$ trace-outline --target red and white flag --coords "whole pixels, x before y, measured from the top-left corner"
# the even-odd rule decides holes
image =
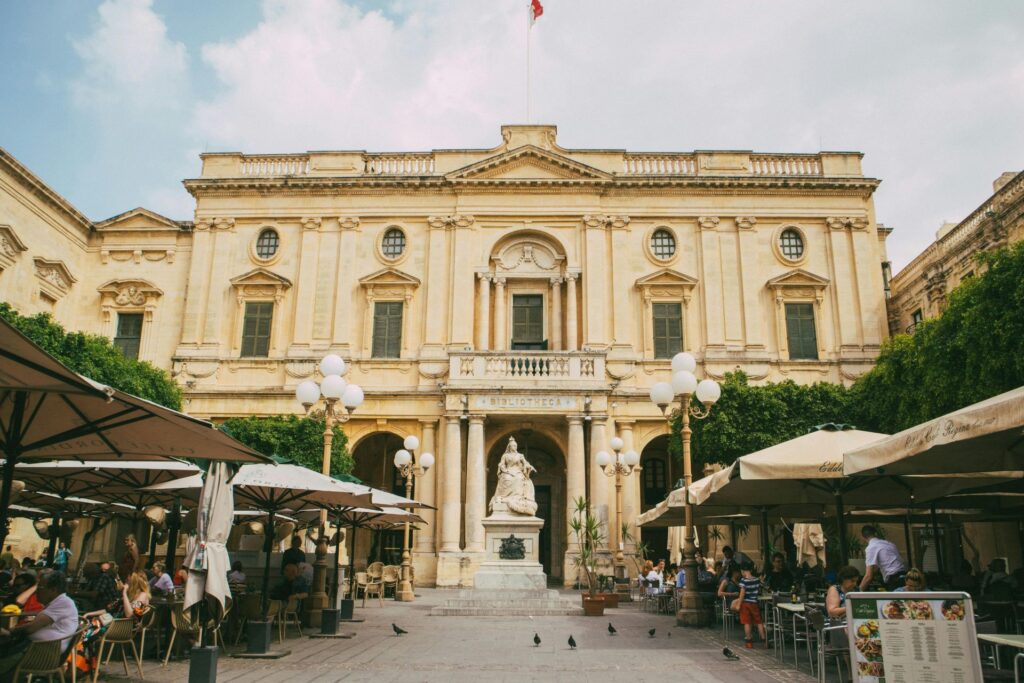
[[[531,0],[530,5],[530,10],[531,26],[535,23],[539,17],[543,14],[544,10],[540,0]]]

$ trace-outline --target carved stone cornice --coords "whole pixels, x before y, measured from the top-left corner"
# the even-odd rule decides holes
[[[318,217],[306,217],[301,220],[303,229],[308,231],[317,230],[321,227],[322,219]]]
[[[352,216],[339,216],[337,220],[342,230],[355,230],[359,228],[360,224],[360,218]]]
[[[709,230],[715,230],[721,221],[718,216],[700,216],[697,220],[698,224],[702,229]]]
[[[470,227],[474,223],[475,219],[473,215],[467,215],[455,214],[446,216],[429,216],[427,220],[429,226],[433,229],[453,229]]]
[[[738,228],[742,230],[746,230],[753,229],[757,222],[757,218],[750,216],[736,216],[735,221]]]
[[[585,226],[592,229],[624,229],[631,221],[630,217],[625,215],[609,215],[599,214],[589,215],[583,215],[582,219]]]
[[[833,230],[841,230],[845,229],[856,230],[863,230],[867,228],[869,223],[865,217],[841,217],[833,216],[825,219],[829,228]]]

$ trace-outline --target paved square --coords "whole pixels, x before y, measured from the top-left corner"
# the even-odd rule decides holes
[[[448,683],[504,681],[692,681],[734,683],[773,681],[813,681],[811,677],[778,662],[769,651],[746,651],[731,642],[741,660],[727,662],[721,653],[720,631],[679,629],[671,616],[643,613],[631,603],[606,612],[606,618],[564,617],[429,617],[429,610],[451,594],[444,590],[420,589],[416,603],[385,602],[385,606],[371,605],[356,612],[367,621],[354,625],[358,635],[350,640],[325,640],[295,637],[294,629],[284,644],[293,654],[277,661],[239,660],[221,656],[218,681],[287,681],[291,683],[318,681],[356,681],[391,682],[444,681]],[[170,663],[166,669],[148,659],[145,666],[146,682],[187,681],[188,662]],[[104,668],[109,678],[123,679],[123,669],[114,662]],[[391,631],[392,621],[410,632],[398,638]],[[573,652],[566,642],[571,633],[579,645]],[[609,636],[606,629],[611,620],[619,635]],[[543,640],[538,648],[532,644],[534,632]],[[648,629],[656,627],[656,637],[649,638]],[[564,594],[576,599],[577,593]]]

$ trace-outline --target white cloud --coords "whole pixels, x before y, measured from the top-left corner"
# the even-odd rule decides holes
[[[70,85],[75,103],[84,108],[102,110],[135,109],[148,110],[178,107],[188,85],[188,61],[185,44],[168,39],[165,21],[152,10],[152,0],[107,0],[98,7],[98,21],[90,34],[72,43],[82,62],[82,71]]]

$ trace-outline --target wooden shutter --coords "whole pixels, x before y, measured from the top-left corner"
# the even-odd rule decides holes
[[[270,336],[272,328],[273,310],[274,306],[273,302],[246,302],[242,336],[241,353],[242,357],[269,357]]]
[[[118,319],[117,333],[113,341],[115,347],[119,349],[126,358],[138,359],[140,347],[143,322],[143,313],[119,313]]]
[[[371,356],[377,358],[399,358],[401,349],[402,318],[404,302],[374,302],[374,318]]]
[[[670,358],[682,351],[682,308],[680,303],[654,303],[652,306],[653,320],[654,358]]]
[[[813,306],[809,303],[787,303],[785,307],[789,355],[789,359],[805,359],[818,360],[818,355]]]

